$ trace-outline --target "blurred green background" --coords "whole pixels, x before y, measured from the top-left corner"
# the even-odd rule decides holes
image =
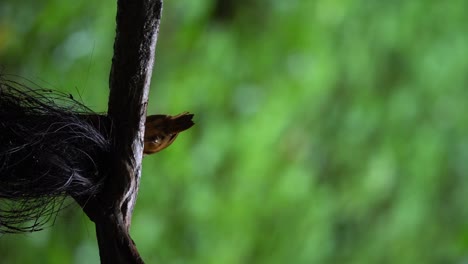
[[[159,154],[145,158],[140,192],[133,219],[132,236],[147,263],[434,263],[468,263],[468,176],[468,29],[468,1],[416,0],[412,1],[342,0],[237,0],[165,1],[148,112],[176,114],[188,110],[196,114],[196,126],[179,137],[173,146]],[[43,86],[67,91],[97,112],[104,112],[107,106],[108,80],[115,27],[115,1],[1,0],[0,5],[0,71],[25,77]],[[98,263],[99,259],[93,225],[75,204],[60,212],[53,227],[37,233],[0,236],[0,263]]]

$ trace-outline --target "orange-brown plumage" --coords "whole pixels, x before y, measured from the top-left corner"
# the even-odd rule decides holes
[[[144,147],[144,154],[150,154],[158,152],[164,149],[170,145],[176,138],[179,133],[188,129],[194,125],[192,119],[194,115],[187,112],[185,112],[175,116],[165,115],[156,115],[148,116],[146,120],[145,126]]]

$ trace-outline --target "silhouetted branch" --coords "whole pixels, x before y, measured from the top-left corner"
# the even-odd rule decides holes
[[[141,171],[141,164],[143,152],[143,144],[144,126],[149,89],[154,60],[155,49],[162,9],[162,0],[118,0],[117,13],[117,24],[110,78],[110,91],[108,116],[112,123],[110,137],[114,151],[110,163],[110,172],[104,184],[102,194],[88,201],[79,201],[83,208],[90,218],[95,222],[100,253],[101,263],[143,263],[135,246],[129,234],[132,212],[137,196]]]

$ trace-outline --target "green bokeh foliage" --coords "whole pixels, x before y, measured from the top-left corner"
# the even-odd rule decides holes
[[[225,1],[231,7],[224,13],[217,9],[215,0],[189,1],[165,1],[149,107],[149,113],[176,113],[190,111],[196,114],[196,126],[179,137],[173,146],[159,154],[145,158],[140,192],[133,219],[132,235],[144,259],[150,263],[463,263],[468,257],[468,207],[464,206],[468,191],[468,116],[465,111],[468,99],[468,33],[466,29],[468,1],[454,1],[290,0]],[[3,72],[21,75],[44,86],[67,91],[98,112],[106,111],[109,73],[115,27],[115,1],[4,1],[0,2],[0,64]],[[57,217],[54,227],[34,234],[0,236],[1,263],[98,263],[98,255],[93,226],[76,205],[72,204]]]

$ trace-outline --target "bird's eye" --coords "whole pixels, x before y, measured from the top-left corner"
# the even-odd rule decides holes
[[[156,137],[151,141],[155,144],[159,144],[161,142],[161,138],[160,137]]]

